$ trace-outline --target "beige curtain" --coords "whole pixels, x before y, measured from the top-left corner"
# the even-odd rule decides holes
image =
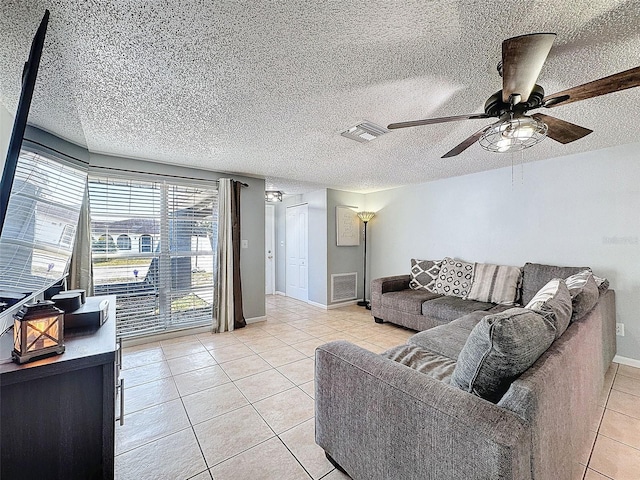
[[[218,181],[218,215],[217,266],[215,292],[215,301],[213,325],[215,331],[220,333],[234,330],[233,272],[233,253],[231,204],[232,192],[231,179],[223,178]]]
[[[240,194],[242,183],[229,179],[220,179],[218,190],[218,228],[217,255],[218,261],[216,273],[214,320],[214,331],[219,332],[231,331],[246,326],[243,312],[240,267]]]
[[[69,275],[68,279],[69,289],[85,289],[87,297],[93,295],[93,268],[92,264],[90,214],[88,179],[87,179],[83,201],[79,216],[78,226],[73,250],[69,268]]]

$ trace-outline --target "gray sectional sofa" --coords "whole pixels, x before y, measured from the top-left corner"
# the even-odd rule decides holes
[[[407,274],[374,279],[371,283],[371,313],[377,323],[388,322],[404,326],[414,330],[420,331],[448,323],[466,314],[476,311],[485,311],[489,313],[498,313],[513,306],[467,299],[452,295],[445,295],[426,289],[410,289],[411,275]],[[530,263],[526,263],[521,269],[521,275],[514,304],[525,305],[542,286],[554,277],[565,278],[589,267],[565,267]]]
[[[411,337],[408,342],[378,355],[343,340],[321,345],[316,351],[315,395],[316,399],[316,441],[325,451],[329,459],[355,479],[422,479],[455,480],[490,479],[547,480],[578,478],[586,463],[585,448],[591,416],[595,411],[603,385],[604,375],[615,354],[615,293],[605,287],[597,294],[594,307],[576,316],[575,306],[571,322],[563,333],[560,328],[539,358],[507,384],[497,397],[489,400],[474,390],[466,391],[453,381],[457,365],[469,351],[470,340],[488,320],[515,315],[527,309],[492,307],[465,314],[449,321],[434,316],[419,325],[438,324]],[[525,299],[532,299],[536,290],[545,287],[545,276],[564,278],[568,270],[556,266],[524,267],[533,283],[521,289]],[[379,311],[400,311],[406,315],[392,318],[416,321],[417,312],[402,311],[399,304],[389,303]],[[405,281],[391,279],[382,284],[398,286]],[[414,304],[414,294],[406,292]],[[399,290],[387,289],[382,295]],[[491,313],[494,308],[502,313]]]

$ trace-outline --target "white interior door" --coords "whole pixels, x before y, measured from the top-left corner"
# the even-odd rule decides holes
[[[308,204],[291,207],[287,207],[286,224],[286,295],[306,302],[308,299]]]
[[[265,205],[265,294],[270,295],[275,294],[275,210],[275,205]]]

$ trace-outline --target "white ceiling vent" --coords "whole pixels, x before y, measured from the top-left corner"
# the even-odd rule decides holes
[[[342,136],[355,140],[362,143],[365,143],[374,139],[390,131],[388,129],[365,120],[349,128],[341,133]]]

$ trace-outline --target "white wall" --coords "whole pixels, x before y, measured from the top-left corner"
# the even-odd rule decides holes
[[[431,259],[453,256],[472,261],[497,263],[522,266],[526,261],[569,266],[591,266],[596,274],[607,277],[616,291],[617,321],[625,324],[626,337],[618,337],[618,355],[640,360],[640,143],[516,166],[512,185],[512,168],[507,168],[447,179],[370,194],[366,196],[366,209],[378,211],[371,223],[371,278],[408,273],[411,257]]]

